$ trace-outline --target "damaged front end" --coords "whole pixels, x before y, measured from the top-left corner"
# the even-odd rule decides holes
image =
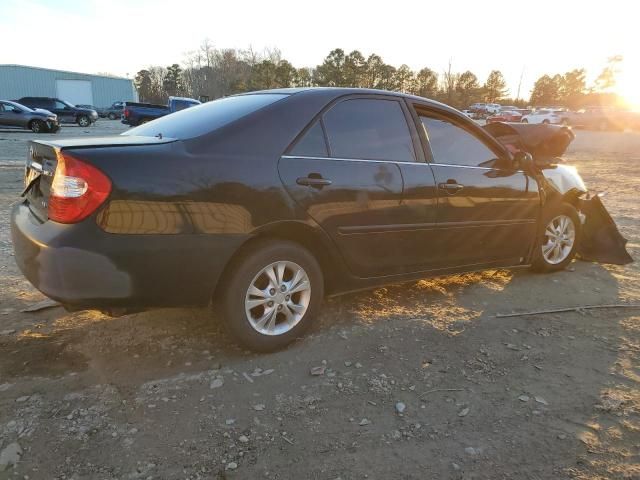
[[[583,260],[612,264],[624,265],[634,261],[626,249],[627,240],[621,235],[615,223],[601,201],[601,196],[590,193],[575,167],[562,164],[561,156],[576,136],[570,128],[556,125],[538,124],[492,123],[483,127],[512,153],[521,152],[529,153],[533,159],[532,172],[538,182],[544,206],[553,208],[553,204],[569,203],[577,209],[583,222],[578,250],[578,254]]]

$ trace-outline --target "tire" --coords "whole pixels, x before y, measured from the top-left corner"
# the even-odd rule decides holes
[[[523,119],[522,118],[521,123],[527,124],[529,123],[527,119]]]
[[[33,120],[30,124],[29,126],[32,132],[37,134],[39,133],[43,133],[47,130],[46,129],[45,123],[39,120]]]
[[[81,127],[87,127],[91,125],[91,121],[89,117],[85,115],[81,115],[77,117],[77,124]]]
[[[576,254],[577,247],[579,243],[581,225],[577,210],[571,204],[563,203],[552,209],[543,216],[543,229],[536,243],[532,264],[532,270],[539,272],[555,272],[563,269],[570,264]],[[562,236],[557,238],[561,241],[557,244],[549,234],[553,231],[557,233],[560,228],[563,231]],[[561,222],[570,222],[563,230]],[[549,246],[555,243],[558,247],[553,247],[549,251]],[[565,240],[573,237],[571,243]]]
[[[550,124],[550,121],[548,119],[544,119],[546,120],[543,120],[542,124],[546,124],[546,125]]]
[[[147,123],[151,121],[150,119],[146,118],[142,119],[138,124],[138,125],[142,125]]]
[[[117,115],[114,113],[109,113],[108,115],[108,119],[111,120],[115,120],[117,119]]]
[[[324,283],[322,271],[317,261],[309,251],[294,242],[278,240],[261,241],[230,265],[230,273],[222,279],[224,288],[217,293],[217,304],[225,325],[236,340],[244,346],[254,351],[265,352],[275,351],[284,347],[303,335],[310,326],[321,305],[324,295]],[[289,296],[287,288],[295,289],[299,289]],[[277,280],[274,285],[270,278]],[[270,271],[271,277],[267,275],[266,271]],[[290,310],[287,305],[293,305]]]
[[[561,124],[561,125],[566,127],[569,126],[569,121],[566,119],[562,119]]]

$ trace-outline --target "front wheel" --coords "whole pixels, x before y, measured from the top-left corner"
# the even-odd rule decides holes
[[[116,120],[117,117],[115,113],[109,113],[108,116],[109,119],[112,120]]]
[[[522,119],[521,122],[522,123],[526,124],[529,123],[527,119]]]
[[[33,120],[30,125],[30,128],[33,133],[41,133],[45,131],[45,123],[40,120]]]
[[[82,127],[87,127],[91,125],[91,121],[88,116],[84,115],[82,115],[77,118],[77,124]]]
[[[565,203],[547,213],[544,218],[544,230],[536,245],[532,265],[533,270],[541,272],[553,272],[561,270],[571,263],[576,253],[580,231],[580,220],[576,209],[571,205]]]
[[[301,336],[309,327],[321,304],[324,294],[323,276],[319,264],[310,252],[297,244],[291,242],[273,240],[259,243],[248,253],[231,265],[231,270],[227,278],[223,279],[225,285],[218,298],[224,323],[239,343],[255,351],[267,352],[282,348]]]

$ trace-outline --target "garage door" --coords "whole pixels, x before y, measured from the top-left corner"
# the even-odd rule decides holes
[[[70,103],[76,105],[78,104],[93,105],[92,85],[91,81],[79,80],[56,80],[57,97]]]

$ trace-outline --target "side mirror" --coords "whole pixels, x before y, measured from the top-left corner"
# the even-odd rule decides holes
[[[519,151],[513,155],[513,165],[516,170],[522,170],[528,173],[533,172],[535,164],[532,155],[523,151]]]

